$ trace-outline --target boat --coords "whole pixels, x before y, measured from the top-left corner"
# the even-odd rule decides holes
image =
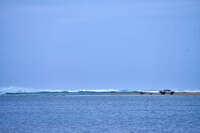
[[[159,91],[161,95],[169,94],[172,95],[175,93],[174,91],[167,89],[163,90],[161,90]]]

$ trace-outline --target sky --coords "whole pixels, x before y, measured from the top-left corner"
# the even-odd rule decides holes
[[[121,89],[133,88],[142,89],[157,88],[200,89],[200,0],[0,0],[0,87],[14,86],[32,88],[59,89],[112,89],[110,88]]]

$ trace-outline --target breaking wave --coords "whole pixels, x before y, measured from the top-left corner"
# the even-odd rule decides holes
[[[142,91],[143,95],[145,93],[159,93],[159,89],[155,90],[146,90],[128,89],[124,90],[110,89],[89,89],[76,90],[62,89],[34,89],[30,88],[16,87],[8,87],[4,88],[0,88],[0,95],[13,94],[58,94],[75,95],[93,95],[110,94],[131,94],[136,93],[134,94],[141,93]],[[200,89],[188,89],[186,90],[174,89],[175,92],[200,92]]]
[[[69,90],[61,89],[57,90],[53,89],[33,89],[29,88],[13,87],[10,87],[6,88],[0,88],[0,95],[11,94],[61,94],[78,95],[85,95],[89,94],[87,95],[98,94],[112,94],[121,93],[119,94],[124,93],[139,93],[139,91],[131,90],[125,90],[109,89],[99,89],[101,90],[94,89],[90,90],[86,89],[80,90]]]

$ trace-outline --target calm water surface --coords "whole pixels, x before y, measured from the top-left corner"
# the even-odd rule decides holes
[[[200,133],[200,96],[76,96],[54,95],[7,95],[3,96],[0,96],[0,133]]]

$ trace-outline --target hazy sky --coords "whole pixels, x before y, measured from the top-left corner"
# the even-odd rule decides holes
[[[196,88],[200,88],[200,0],[0,0],[0,86],[18,86],[23,87],[56,89],[60,88],[69,89],[107,89],[114,88],[118,89],[135,88]]]

